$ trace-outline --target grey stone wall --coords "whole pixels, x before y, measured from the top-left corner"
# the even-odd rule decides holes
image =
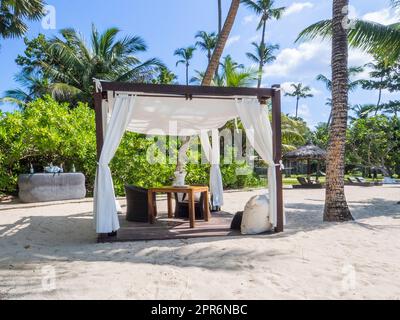
[[[51,174],[40,173],[36,174],[28,174],[20,175],[18,180],[19,190],[19,197],[21,201],[26,203],[43,202],[65,200],[81,199],[86,196],[85,177],[82,173],[69,173]]]

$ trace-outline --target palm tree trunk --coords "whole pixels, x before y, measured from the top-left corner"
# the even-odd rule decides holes
[[[186,64],[186,85],[189,85],[189,64]]]
[[[263,70],[264,64],[264,62],[261,58],[260,60],[259,71],[258,86],[256,87],[260,88],[261,87],[262,77]],[[264,20],[263,24],[262,35],[261,42],[260,46],[264,46],[262,47],[265,51],[265,40],[266,24],[266,20]]]
[[[222,0],[218,0],[218,37],[219,37],[222,30]],[[219,73],[219,63],[218,65],[215,72],[215,76],[217,77]],[[211,53],[210,56],[208,63],[210,64],[211,60]]]
[[[342,23],[346,18],[343,8],[349,4],[349,0],[333,0],[333,7],[332,66],[332,122],[330,128],[330,135],[327,153],[326,196],[324,215],[324,221],[343,221],[354,220],[348,207],[344,191],[345,148],[346,131],[347,127],[348,109],[348,45],[347,32]]]
[[[379,90],[378,102],[377,103],[375,115],[377,115],[378,110],[379,110],[382,97],[382,87],[380,87]],[[381,79],[381,83],[383,80],[383,76]]]
[[[297,97],[296,104],[296,110],[295,117],[297,120],[298,116],[298,111],[299,101],[299,97]]]
[[[330,128],[330,126],[332,118],[332,111],[330,111],[330,112],[327,124],[328,128]]]
[[[222,29],[222,0],[218,0],[218,36],[221,33]]]
[[[210,62],[208,66],[204,77],[202,83],[203,86],[210,86],[214,75],[216,71],[220,61],[222,54],[231,31],[240,5],[240,0],[232,0],[232,2],[224,25],[219,35],[216,47],[214,51]]]

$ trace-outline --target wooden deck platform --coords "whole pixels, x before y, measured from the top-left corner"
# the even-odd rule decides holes
[[[240,232],[231,230],[230,227],[233,215],[225,212],[220,212],[218,213],[212,213],[212,217],[210,221],[206,222],[202,220],[196,220],[196,225],[194,229],[191,229],[189,225],[189,220],[177,219],[169,219],[165,216],[158,218],[155,224],[132,222],[126,221],[124,214],[119,216],[121,227],[116,237],[103,236],[98,239],[99,242],[122,242],[141,241],[160,240],[183,239],[213,237],[240,236]]]

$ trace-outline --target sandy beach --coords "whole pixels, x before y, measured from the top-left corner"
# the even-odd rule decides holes
[[[32,205],[16,204],[0,204],[0,299],[351,299],[400,299],[400,204],[400,186],[366,187],[346,187],[346,194],[355,222],[341,223],[322,223],[324,190],[284,190],[287,219],[286,231],[281,234],[233,238],[207,238],[203,239],[104,244],[98,244],[93,226],[91,200]],[[231,212],[242,210],[247,200],[262,190],[247,192],[226,192],[224,210]],[[160,201],[159,206],[165,211],[165,201]]]

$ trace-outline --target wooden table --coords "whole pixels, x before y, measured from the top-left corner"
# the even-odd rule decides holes
[[[156,214],[154,208],[156,207],[154,194],[159,193],[167,193],[168,209],[168,218],[173,218],[174,215],[172,205],[172,195],[175,193],[183,193],[188,194],[189,208],[189,212],[190,228],[195,228],[195,206],[194,195],[197,193],[203,193],[203,203],[205,215],[204,220],[208,222],[210,218],[209,201],[209,196],[208,194],[209,190],[207,186],[190,186],[186,187],[168,187],[152,188],[148,190],[148,208],[149,222],[154,225]]]

